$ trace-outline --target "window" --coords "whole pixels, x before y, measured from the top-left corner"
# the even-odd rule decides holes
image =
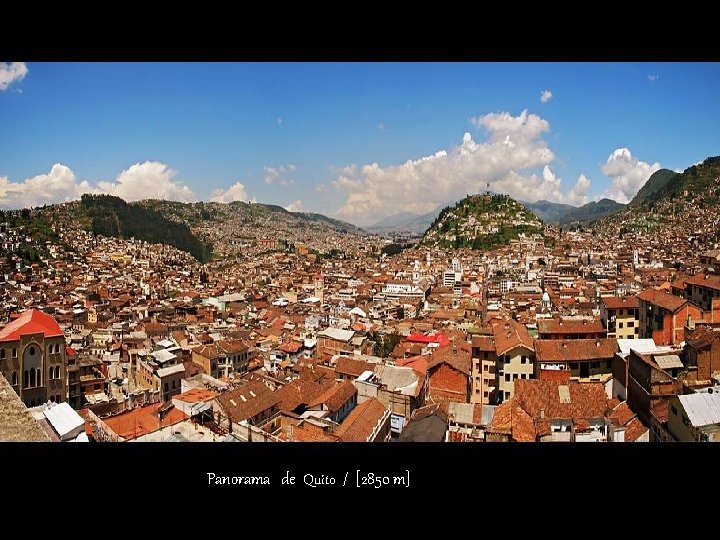
[[[29,354],[30,356],[34,356],[36,351],[34,346],[30,346],[29,349]]]
[[[486,365],[483,365],[483,370],[484,372],[488,372],[489,371],[489,367],[486,363]]]
[[[36,371],[36,382],[37,386],[42,386],[42,372],[40,368],[37,368]]]
[[[635,324],[635,322],[634,321],[630,321],[627,323],[627,327],[630,328],[634,328]]]
[[[172,379],[172,388],[173,390],[176,389],[176,382],[178,382],[174,379],[173,381]]]
[[[18,355],[17,354],[17,348],[12,348],[12,357],[13,359],[17,359]]]
[[[28,388],[29,386],[29,372],[28,370],[24,370],[23,382],[23,386],[24,388]]]
[[[516,373],[517,374],[513,374],[513,381],[517,380],[519,377],[520,376]]]
[[[610,369],[612,365],[612,361],[610,360],[606,360],[605,363],[606,368],[609,369]]]
[[[484,397],[487,398],[489,397],[489,392],[487,391],[486,390],[483,394]]]
[[[30,378],[29,383],[30,387],[35,387],[36,385],[36,372],[34,369],[30,369]]]
[[[6,357],[6,353],[5,349],[0,349],[0,359],[5,359]]]
[[[526,364],[528,359],[527,360],[527,356],[523,356],[525,355],[521,356],[521,362],[522,364]]]
[[[55,369],[55,377],[56,379],[60,379],[61,377],[61,370],[60,366],[56,366]]]
[[[570,362],[569,364],[570,370],[577,370],[578,368],[578,363],[576,362]]]
[[[600,367],[600,362],[598,361],[593,361],[591,365],[592,368],[597,369]]]
[[[512,394],[508,391],[506,391],[505,394],[505,400],[510,399],[511,396],[509,395]]]
[[[488,352],[486,351],[484,352],[483,353],[483,359],[487,359],[488,357]]]
[[[624,327],[624,323],[623,322],[619,322],[618,324],[618,328],[622,328]]]
[[[11,385],[13,386],[17,386],[18,382],[18,376],[16,371],[13,371],[11,377]]]
[[[476,394],[479,394],[480,392],[479,388],[478,390],[477,388],[475,391]]]

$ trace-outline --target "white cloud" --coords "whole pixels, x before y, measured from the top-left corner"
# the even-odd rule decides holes
[[[541,135],[549,130],[548,122],[536,115],[524,111],[516,117],[506,112],[488,114],[471,118],[472,124],[487,131],[487,141],[477,142],[467,132],[459,145],[416,160],[409,160],[403,164],[381,167],[376,162],[359,168],[352,165],[340,170],[338,178],[331,184],[348,195],[337,213],[340,217],[361,223],[368,223],[401,210],[423,214],[434,209],[439,202],[457,199],[469,194],[485,191],[487,181],[492,191],[506,193],[523,200],[532,201],[540,199],[557,200],[561,199],[560,182],[548,167],[541,175],[522,176],[518,171],[550,164],[555,156]]]
[[[653,173],[661,168],[659,163],[650,164],[633,157],[629,149],[625,148],[618,148],[608,158],[606,164],[601,169],[603,173],[613,179],[610,186],[602,195],[621,203],[628,203]]]
[[[278,117],[277,120],[278,125],[282,125],[283,121],[282,117]]]
[[[541,92],[540,100],[543,104],[549,102],[553,97],[553,95],[551,91],[546,89]]]
[[[22,80],[28,72],[28,68],[24,62],[0,62],[0,91],[6,91],[10,84],[16,81]]]
[[[563,202],[577,206],[582,206],[588,202],[588,198],[587,193],[591,185],[591,180],[583,174],[580,174],[575,185],[565,197],[564,195]]]
[[[250,198],[243,184],[239,181],[226,190],[219,188],[212,191],[210,197],[210,202],[229,203],[234,201],[255,202],[255,198]]]
[[[126,200],[135,200],[151,198],[190,202],[196,200],[194,193],[187,187],[174,180],[175,172],[166,165],[158,162],[145,161],[147,162],[135,164],[119,174],[114,182],[100,181],[94,186],[85,180],[78,183],[74,172],[64,164],[54,164],[49,173],[35,176],[20,182],[12,182],[6,177],[0,177],[0,206],[10,208],[20,208],[78,200],[83,193],[109,194],[118,196]]]
[[[656,74],[648,74],[648,79],[649,81],[654,83],[655,82],[659,79],[659,76]]]
[[[102,192],[118,196],[128,201],[147,199],[151,198],[187,202],[197,201],[195,194],[186,186],[173,180],[177,173],[163,163],[152,161],[146,161],[142,163],[136,163],[118,175],[114,183],[104,181],[98,182],[97,186]]]
[[[277,184],[283,186],[291,185],[295,183],[294,179],[285,178],[286,173],[296,171],[296,166],[292,164],[285,166],[281,165],[278,167],[273,167],[267,166],[263,167],[265,174],[264,180],[268,185]]]
[[[54,164],[49,173],[35,176],[18,183],[10,182],[8,177],[0,177],[0,206],[8,208],[22,208],[69,201],[79,199],[82,194],[93,190],[87,181],[78,183],[72,170],[63,164]]]
[[[285,208],[287,211],[292,212],[298,212],[302,211],[303,207],[303,206],[302,200],[298,200],[300,199],[292,201],[289,205],[288,204]]]
[[[323,183],[316,185],[315,190],[317,192],[324,192],[327,190],[327,186]]]

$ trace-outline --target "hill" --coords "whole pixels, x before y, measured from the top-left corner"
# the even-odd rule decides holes
[[[567,225],[572,223],[581,222],[593,221],[618,212],[624,209],[627,206],[610,199],[605,198],[598,201],[594,201],[586,204],[578,208],[575,208],[567,212],[560,218],[559,223],[562,225]]]
[[[533,203],[522,202],[522,204],[528,209],[537,215],[542,221],[549,223],[560,223],[561,220],[567,213],[577,209],[577,207],[568,204],[556,203],[544,200],[540,200]]]
[[[453,206],[444,207],[424,235],[421,244],[444,248],[466,248],[487,250],[500,245],[505,245],[521,234],[533,234],[542,232],[542,222],[519,202],[506,195],[470,195]]]
[[[630,203],[630,207],[652,207],[664,199],[686,198],[705,193],[711,188],[717,185],[720,180],[720,156],[706,158],[702,163],[690,167],[679,173],[664,169],[655,172],[642,187]]]
[[[193,234],[188,225],[172,221],[157,211],[139,204],[129,204],[120,198],[108,195],[96,195],[84,194],[81,199],[81,207],[86,215],[90,220],[91,229],[94,234],[124,238],[134,238],[152,243],[161,243],[170,245],[189,253],[198,261],[205,262],[211,258],[212,250],[212,245],[202,241]]]
[[[679,174],[674,171],[667,169],[660,169],[651,175],[629,204],[631,207],[640,205],[644,203],[653,201],[670,183],[672,183]]]

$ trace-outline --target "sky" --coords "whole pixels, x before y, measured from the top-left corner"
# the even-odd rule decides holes
[[[652,173],[660,168],[682,170],[720,152],[720,63],[44,63],[0,62],[0,208],[18,208],[75,200],[85,192],[114,194],[128,200],[159,198],[184,201],[254,201],[281,205],[292,211],[316,212],[366,226],[399,212],[425,213],[487,188],[529,202],[542,199],[576,205],[606,197],[627,203]]]

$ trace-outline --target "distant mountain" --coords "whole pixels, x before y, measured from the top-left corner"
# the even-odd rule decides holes
[[[542,224],[537,216],[520,203],[506,195],[471,195],[463,199],[453,206],[444,207],[423,236],[422,244],[443,248],[465,248],[487,250],[500,245],[505,245],[522,233],[533,234],[542,232]]]
[[[541,200],[533,203],[521,202],[525,207],[535,213],[542,221],[549,223],[559,223],[562,217],[569,212],[577,209],[577,207],[568,204],[556,203],[545,200]]]
[[[440,205],[438,208],[425,214],[420,215],[408,212],[404,212],[387,217],[372,225],[365,228],[367,231],[380,234],[395,233],[401,233],[401,232],[420,235],[429,227],[439,214],[442,208]]]
[[[691,166],[680,173],[664,169],[655,172],[642,187],[630,203],[631,208],[641,206],[650,207],[662,200],[682,197],[685,198],[701,194],[720,183],[720,156],[708,158],[700,164]]]
[[[578,208],[575,208],[567,212],[560,218],[559,223],[562,225],[567,225],[572,223],[593,221],[618,212],[624,209],[627,205],[605,198],[598,201],[594,201],[586,204]]]

